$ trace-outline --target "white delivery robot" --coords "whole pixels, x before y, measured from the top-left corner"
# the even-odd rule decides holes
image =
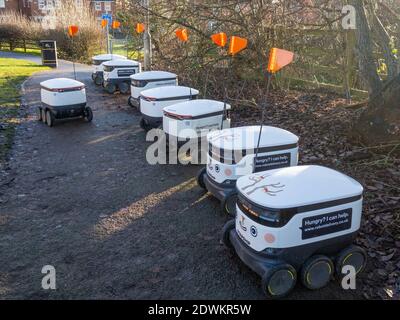
[[[128,100],[128,104],[133,107],[139,107],[140,99],[140,93],[145,90],[158,87],[165,86],[178,86],[178,78],[176,74],[170,72],[162,71],[145,71],[130,76],[131,82],[131,94]]]
[[[236,180],[241,176],[256,172],[291,166],[296,166],[298,162],[298,137],[292,133],[286,130],[270,126],[263,126],[260,138],[259,148],[257,149],[258,141],[260,130],[260,126],[245,126],[211,132],[207,135],[208,145],[207,163],[206,167],[200,170],[197,177],[197,181],[199,186],[208,191],[215,197],[220,200],[222,209],[229,215],[234,216],[236,209]]]
[[[229,112],[231,108],[230,105],[220,101],[205,99],[197,99],[183,102],[171,105],[163,109],[163,129],[167,137],[167,141],[175,140],[178,146],[191,140],[200,144],[202,138],[205,138],[208,133],[213,130],[220,130],[224,128],[230,128],[230,123]]]
[[[93,72],[92,73],[92,79],[96,85],[102,85],[103,83],[103,66],[102,64],[107,61],[121,59],[127,59],[127,58],[121,55],[113,54],[101,54],[92,57]]]
[[[298,277],[304,286],[310,289],[318,289],[327,285],[336,271],[338,277],[342,278],[349,265],[356,274],[364,269],[366,262],[366,255],[363,249],[352,244],[359,230],[362,212],[363,188],[357,181],[337,171],[324,167],[311,165],[284,168],[256,173],[244,176],[238,179],[236,184],[238,193],[236,219],[227,222],[223,231],[223,242],[234,251],[245,264],[262,277],[262,289],[266,295],[277,298],[287,295],[293,288]]]
[[[197,99],[199,91],[193,88],[182,86],[165,86],[161,87],[145,90],[140,93],[140,111],[142,116],[140,123],[141,128],[147,131],[153,128],[157,128],[161,126],[163,121],[163,109],[168,106],[177,103]]]
[[[137,61],[126,59],[119,59],[117,60],[111,60],[103,63],[103,69],[104,67],[103,76],[103,86],[106,91],[111,94],[118,90],[124,94],[128,93],[130,88],[130,76],[137,73],[141,72],[141,64]]]
[[[56,78],[47,80],[40,83],[41,89],[41,105],[38,109],[38,119],[46,123],[49,127],[53,126],[56,119],[78,118],[77,117],[83,118],[88,122],[92,121],[93,115],[91,108],[86,105],[87,102],[86,97],[86,92],[84,83],[68,78]]]

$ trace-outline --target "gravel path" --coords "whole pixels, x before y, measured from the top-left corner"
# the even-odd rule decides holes
[[[88,103],[94,110],[94,120],[90,124],[80,121],[57,123],[55,127],[49,128],[35,120],[35,108],[40,102],[39,82],[49,78],[63,76],[71,77],[71,65],[63,62],[59,69],[35,75],[25,83],[24,104],[25,120],[18,128],[10,161],[0,179],[0,298],[16,299],[81,299],[117,298],[122,299],[264,299],[260,286],[260,279],[235,257],[228,253],[219,241],[221,229],[227,219],[221,212],[217,201],[206,195],[196,185],[194,177],[200,166],[164,165],[151,166],[146,162],[145,153],[150,143],[145,141],[145,134],[139,127],[139,113],[126,105],[127,96],[104,94],[101,87],[95,87],[90,78],[90,67],[78,65],[78,80],[87,83]],[[299,286],[289,298],[296,299],[354,298],[352,294],[342,290],[335,281],[330,286],[320,291],[310,292]],[[57,269],[57,290],[48,291],[41,289],[42,267],[51,264]]]

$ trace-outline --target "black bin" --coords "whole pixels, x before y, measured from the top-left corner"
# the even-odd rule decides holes
[[[41,50],[42,56],[42,65],[51,67],[56,68],[58,63],[57,58],[57,50],[56,41],[50,40],[41,40],[40,43]]]

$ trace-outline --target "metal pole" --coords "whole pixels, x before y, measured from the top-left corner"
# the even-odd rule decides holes
[[[149,16],[149,9],[150,3],[149,5],[150,0],[143,0],[143,6],[145,7],[146,11],[146,28],[143,36],[144,46],[144,69],[148,71],[149,70],[151,69],[152,56],[151,39],[150,31]]]
[[[110,42],[109,35],[109,26],[110,20],[108,19],[107,18],[106,34],[107,49],[107,53],[110,54],[110,45],[109,40]]]
[[[71,39],[72,45],[72,49],[74,50],[73,59],[73,69],[74,77],[75,81],[77,79],[76,74],[75,60],[76,56],[76,51],[73,49],[75,49],[74,46],[74,38],[72,35]]]
[[[223,130],[223,125],[224,121],[227,117],[226,111],[227,97],[227,90],[226,86],[227,76],[227,69],[229,64],[230,63],[225,60],[224,63],[223,81],[224,97],[224,105],[222,118],[221,125],[221,130]],[[232,58],[233,60],[233,55]],[[228,65],[225,65],[226,64]]]
[[[263,101],[262,106],[262,111],[261,122],[258,139],[256,151],[254,161],[254,171],[255,173],[256,165],[256,160],[258,156],[259,149],[262,132],[264,122],[266,105],[266,101]],[[267,74],[267,87],[266,98],[268,98],[269,94],[271,81],[272,75],[269,71]]]
[[[110,45],[111,47],[111,56],[113,53],[113,45],[115,37],[115,30],[113,26],[112,28],[112,37]]]

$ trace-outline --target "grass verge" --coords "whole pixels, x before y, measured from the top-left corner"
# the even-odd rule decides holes
[[[22,48],[15,48],[12,50],[11,50],[7,48],[2,48],[0,51],[8,52],[12,52],[28,54],[30,55],[41,56],[41,50],[40,48],[36,49],[26,49],[26,51]]]
[[[20,95],[21,85],[25,79],[32,75],[34,72],[48,70],[48,67],[41,66],[29,61],[9,58],[0,58],[0,163],[3,163],[12,144],[16,126],[19,122],[18,116],[18,112],[20,105]]]

